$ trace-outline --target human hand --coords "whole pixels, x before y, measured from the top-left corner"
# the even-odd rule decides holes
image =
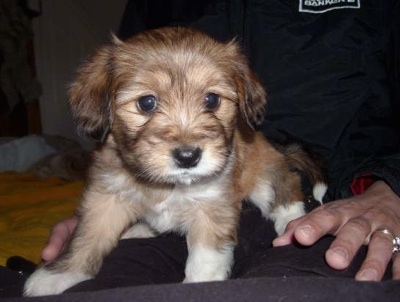
[[[74,215],[62,221],[57,224],[52,228],[50,236],[46,245],[42,252],[42,259],[44,263],[52,262],[59,256],[69,241],[77,225],[79,220],[78,216]]]
[[[367,255],[361,267],[355,277],[356,280],[375,281],[381,280],[389,261],[393,258],[393,265],[392,269],[393,279],[400,279],[400,256],[398,252],[392,255],[393,244],[392,237],[378,230],[387,229],[397,236],[400,236],[400,197],[396,195],[384,181],[377,181],[362,194],[347,199],[339,200],[322,205],[306,215],[290,222],[287,226],[284,234],[274,240],[273,245],[278,246],[288,245],[294,240],[303,245],[308,246],[312,245],[325,235],[330,234],[336,237],[325,254],[326,261],[333,269],[346,269],[362,244],[368,245]]]

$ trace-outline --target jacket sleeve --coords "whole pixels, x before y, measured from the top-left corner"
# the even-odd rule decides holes
[[[400,146],[397,142],[392,149],[392,153],[386,148],[381,148],[380,153],[384,155],[370,155],[359,161],[355,166],[349,165],[349,169],[342,170],[342,177],[337,176],[334,185],[332,198],[338,199],[348,197],[352,195],[351,185],[354,180],[366,175],[370,175],[375,179],[379,179],[385,181],[398,196],[400,196]],[[400,3],[398,3],[391,8],[391,21],[388,25],[388,38],[386,56],[386,69],[388,76],[388,86],[390,101],[390,107],[394,118],[391,124],[392,132],[400,136],[400,42]]]
[[[337,199],[350,197],[354,195],[352,188],[352,183],[359,178],[367,175],[376,180],[378,179],[385,181],[398,196],[400,196],[400,153],[383,156],[378,156],[367,159],[358,166],[344,174],[341,178],[337,179],[333,185],[330,194],[332,199]]]

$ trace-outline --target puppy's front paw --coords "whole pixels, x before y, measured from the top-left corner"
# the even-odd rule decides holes
[[[225,280],[229,277],[233,260],[233,245],[229,245],[221,250],[216,250],[200,246],[193,248],[189,255],[186,265],[184,283],[212,281],[220,281]]]
[[[92,278],[92,276],[87,275],[80,272],[63,272],[61,273],[55,272],[44,267],[37,270],[28,278],[24,286],[24,296],[42,296],[59,294],[63,292],[67,289],[78,283]]]

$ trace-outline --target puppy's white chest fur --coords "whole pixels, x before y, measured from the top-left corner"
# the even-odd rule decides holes
[[[178,209],[182,208],[186,201],[177,194],[171,194],[168,198],[152,207],[147,211],[144,218],[149,225],[157,231],[161,233],[176,229],[179,224],[179,213]]]
[[[212,180],[209,179],[199,183],[189,185],[177,184],[166,199],[148,208],[148,209],[144,215],[144,220],[153,228],[160,233],[170,231],[177,231],[185,233],[191,220],[196,213],[202,211],[202,208],[210,203],[221,203],[226,197],[221,195],[221,180],[213,178]]]

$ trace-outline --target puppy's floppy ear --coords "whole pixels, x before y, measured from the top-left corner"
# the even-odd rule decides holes
[[[248,125],[253,129],[263,121],[265,113],[266,99],[267,96],[265,90],[256,76],[251,70],[245,56],[238,51],[235,62],[238,73],[236,79],[236,83],[239,100],[239,107],[242,114],[245,118]],[[230,43],[235,43],[234,41]]]
[[[96,54],[79,69],[75,80],[70,87],[69,92],[69,101],[72,113],[77,123],[79,131],[95,139],[104,139],[110,129],[112,121],[112,105],[113,89],[112,85],[113,63],[112,55],[116,44],[121,43],[115,36],[112,44],[103,47],[98,50]]]

